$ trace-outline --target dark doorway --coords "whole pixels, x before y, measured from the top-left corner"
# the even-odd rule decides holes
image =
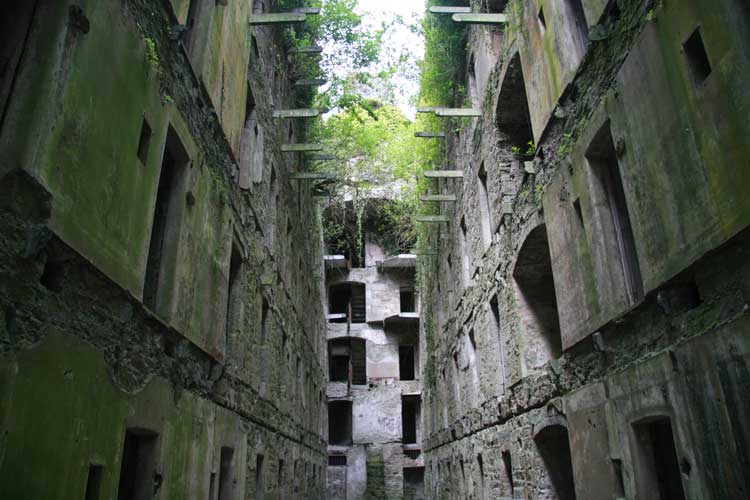
[[[677,453],[670,419],[665,416],[639,422],[633,426],[637,445],[637,486],[639,497],[648,498],[652,500],[685,500]]]
[[[151,500],[157,486],[155,480],[156,457],[158,438],[158,434],[142,429],[127,429],[125,434],[118,491],[118,500]]]
[[[234,479],[233,460],[234,449],[230,447],[222,447],[220,454],[219,485],[218,496],[218,500],[232,500],[233,498],[232,492],[233,492]]]
[[[399,293],[400,305],[400,312],[407,313],[416,312],[416,306],[415,293],[413,288],[402,288]]]
[[[536,445],[544,464],[551,487],[557,500],[575,500],[575,490],[571,457],[567,428],[559,425],[553,425],[543,429],[534,439]]]

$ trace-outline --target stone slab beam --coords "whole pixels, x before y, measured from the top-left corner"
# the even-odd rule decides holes
[[[495,25],[504,24],[508,23],[508,19],[507,15],[503,14],[475,13],[455,13],[452,17],[453,21],[457,23],[466,24]]]

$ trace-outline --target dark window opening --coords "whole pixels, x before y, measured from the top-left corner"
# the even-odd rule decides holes
[[[414,289],[406,288],[400,289],[400,311],[406,313],[412,312],[416,312],[416,308],[415,293]]]
[[[258,59],[259,57],[259,51],[256,38],[253,34],[251,37],[251,44],[252,52],[255,58]]]
[[[562,343],[553,275],[546,230],[546,226],[542,224],[534,229],[527,237],[519,253],[513,273],[519,306],[519,313],[528,347],[525,353],[528,365],[532,368],[539,368],[547,362],[560,356],[562,352]]]
[[[405,467],[403,470],[403,496],[404,500],[415,500],[424,498],[424,467]]]
[[[514,485],[512,464],[510,451],[502,451],[502,454],[501,454],[504,467],[505,477],[509,486],[510,490],[510,496],[513,497],[514,491]]]
[[[329,286],[329,313],[335,315],[344,315],[330,320],[333,322],[341,322],[362,323],[366,322],[366,310],[365,285],[358,283],[343,283]]]
[[[214,500],[214,497],[216,485],[216,475],[215,471],[210,473],[209,486],[209,491],[208,500]]]
[[[261,315],[260,336],[260,343],[264,345],[267,337],[270,305],[265,297],[262,300],[262,311]]]
[[[36,1],[20,0],[2,2],[2,15],[0,15],[0,126],[3,124],[17,79],[20,73],[21,64],[30,34],[33,19],[38,10]]]
[[[264,456],[259,454],[260,455],[256,455],[255,483],[255,498],[260,499],[264,498],[263,495],[265,490],[263,482],[263,470]]]
[[[477,348],[474,329],[471,329],[468,334],[468,336],[470,343],[471,348],[473,353],[475,353]]]
[[[232,330],[236,313],[235,308],[240,290],[238,277],[239,277],[242,264],[242,258],[241,253],[236,244],[233,243],[230,261],[230,266],[228,280],[226,319],[225,336],[228,337]]]
[[[468,233],[465,216],[461,218],[460,225],[460,237],[461,269],[461,275],[464,286],[470,281],[470,256],[469,245],[467,239],[467,231]]]
[[[329,442],[331,445],[348,446],[352,445],[352,403],[348,401],[333,401],[328,404],[329,430]]]
[[[542,34],[543,36],[546,32],[547,27],[546,23],[546,20],[543,7],[540,7],[537,18],[538,18],[539,27]]]
[[[253,0],[253,8],[252,12],[256,14],[265,12],[265,4],[263,0]]]
[[[137,151],[137,155],[141,162],[145,167],[146,163],[147,165],[150,142],[152,135],[152,130],[144,116],[142,123]]]
[[[478,172],[479,204],[481,220],[482,238],[485,250],[489,247],[492,241],[492,234],[493,230],[492,225],[492,220],[489,197],[487,186],[487,174],[484,163],[482,163]]]
[[[419,396],[402,396],[402,444],[417,444],[419,419],[421,400]]]
[[[559,425],[553,425],[542,430],[534,439],[545,467],[556,500],[576,500],[571,457],[570,448],[567,429]]]
[[[171,293],[173,287],[168,283],[170,271],[174,266],[176,261],[181,209],[184,197],[181,191],[182,183],[189,157],[176,132],[171,126],[168,131],[162,162],[154,211],[142,302],[156,313],[163,313],[163,306],[168,306],[169,301],[167,295]]]
[[[92,464],[89,466],[84,499],[87,500],[100,500],[101,488],[103,472],[103,466]]]
[[[492,328],[491,335],[497,343],[497,346],[499,365],[497,372],[497,376],[500,385],[504,391],[505,379],[505,350],[501,336],[500,319],[499,307],[497,293],[490,299],[491,325]]]
[[[597,186],[593,188],[600,192],[607,211],[613,237],[616,241],[619,255],[617,257],[624,276],[626,291],[632,303],[637,302],[643,295],[643,287],[633,232],[629,216],[625,193],[614,143],[608,122],[597,134],[586,153],[586,157],[593,173],[592,177]]]
[[[40,282],[44,287],[53,292],[58,293],[62,291],[65,277],[65,267],[63,262],[52,257],[53,256],[48,256],[42,274],[40,278]]]
[[[233,459],[234,449],[229,447],[222,447],[220,454],[220,461],[218,493],[218,500],[229,500],[233,497],[232,492],[234,482],[233,475]]]
[[[708,77],[712,71],[711,65],[705,47],[701,33],[700,27],[698,27],[683,45],[683,51],[695,85],[701,85]]]
[[[347,464],[347,456],[345,455],[329,455],[328,460],[328,465],[331,466],[346,466]]]
[[[365,340],[360,338],[340,338],[328,340],[329,370],[330,381],[335,382],[349,382],[353,385],[367,385],[366,366],[366,347]]]
[[[516,53],[509,63],[501,86],[496,113],[496,124],[500,133],[500,137],[514,152],[517,156],[528,157],[533,156],[533,138],[530,115],[522,67],[519,53]]]
[[[486,0],[486,7],[485,11],[488,13],[503,13],[507,4],[507,0]]]
[[[637,446],[637,487],[640,497],[656,500],[685,500],[676,447],[670,419],[666,416],[654,419],[650,419],[634,425],[634,429]]]
[[[416,366],[415,357],[416,351],[415,346],[409,345],[402,346],[399,346],[399,379],[406,381],[415,379],[415,364]]]
[[[158,484],[155,480],[156,470],[156,458],[158,434],[150,431],[139,429],[126,429],[123,448],[117,500],[151,500]]]
[[[482,500],[485,498],[485,488],[484,483],[485,483],[483,458],[481,454],[477,454],[477,460],[479,471],[479,499]]]
[[[284,460],[279,459],[278,461],[277,474],[277,489],[281,494],[281,490],[283,485],[284,461]]]
[[[579,226],[582,230],[585,229],[583,216],[580,202],[580,198],[577,198],[573,203],[573,207],[576,215]]]

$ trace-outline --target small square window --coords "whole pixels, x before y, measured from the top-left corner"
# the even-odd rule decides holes
[[[700,85],[706,80],[711,73],[712,69],[699,28],[698,27],[683,45],[683,52],[686,58],[695,85]]]
[[[152,134],[152,130],[145,118],[144,118],[142,122],[142,126],[141,128],[137,155],[143,165],[147,164],[150,142]]]

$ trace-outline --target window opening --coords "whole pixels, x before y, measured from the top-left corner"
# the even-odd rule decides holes
[[[416,312],[415,292],[413,288],[402,288],[400,291],[400,311],[405,313],[412,312]]]
[[[466,286],[470,279],[469,247],[467,240],[467,228],[465,220],[465,217],[462,217],[460,223],[460,233],[461,267],[461,271],[462,283]]]
[[[226,348],[226,339],[231,333],[236,314],[235,307],[240,290],[238,277],[239,277],[242,264],[242,258],[241,253],[236,243],[233,243],[230,261],[229,278],[227,294],[226,323],[225,331],[224,348]]]
[[[347,456],[345,455],[329,455],[328,460],[328,465],[337,467],[342,466],[346,466],[347,464]]]
[[[700,26],[695,30],[683,45],[683,52],[692,76],[693,81],[696,86],[701,85],[708,77],[712,71],[711,65],[705,47],[701,33]]]
[[[534,439],[547,473],[548,478],[556,499],[561,500],[576,500],[568,432],[565,427],[558,425],[552,425],[542,430]]]
[[[498,358],[500,367],[497,371],[497,376],[499,379],[499,386],[504,391],[505,377],[505,350],[501,336],[499,307],[497,294],[495,294],[490,301],[490,308],[493,332],[495,334],[490,337],[496,340],[499,356]]]
[[[265,490],[263,482],[263,472],[264,456],[259,454],[256,457],[255,484],[255,498],[260,499],[264,498],[263,495]]]
[[[234,449],[230,447],[222,447],[220,454],[219,482],[218,491],[218,500],[229,500],[232,498],[233,478],[233,459]]]
[[[103,472],[103,466],[99,465],[91,464],[89,465],[84,500],[100,500],[101,488]]]
[[[149,149],[151,139],[152,135],[152,130],[145,117],[144,117],[142,121],[137,152],[137,155],[143,165],[147,165]]]
[[[42,274],[39,281],[44,287],[53,292],[58,293],[62,291],[64,287],[65,267],[62,261],[57,259],[52,255],[48,255],[45,264]]]
[[[418,423],[421,400],[419,396],[402,396],[402,444],[417,444],[418,432]]]
[[[268,302],[265,296],[262,300],[262,312],[261,316],[260,341],[261,345],[265,344],[267,336],[268,325],[269,317],[268,319],[270,307]]]
[[[502,451],[501,455],[504,467],[505,476],[510,489],[511,497],[515,496],[514,495],[514,485],[512,464],[510,451]]]
[[[158,434],[147,430],[131,428],[126,430],[122,454],[120,477],[118,489],[118,500],[151,500],[157,487],[155,480],[156,457]]]
[[[638,475],[637,488],[640,496],[651,498],[655,500],[685,500],[676,447],[670,419],[666,417],[660,417],[640,422],[634,425],[634,429],[637,446],[637,469]]]
[[[489,247],[492,241],[492,223],[489,198],[487,186],[487,174],[483,161],[478,172],[479,205],[481,217],[482,235],[485,251]]]
[[[484,481],[485,483],[484,472],[484,467],[483,458],[480,452],[477,456],[477,460],[479,471],[479,500],[484,500],[485,496],[485,488]]]
[[[257,183],[256,177],[261,177],[255,171],[259,166],[260,161],[256,152],[260,142],[259,131],[256,112],[256,104],[250,83],[248,81],[245,109],[244,125],[241,137],[239,167],[240,167],[239,178],[239,186],[243,189],[248,189],[251,184],[251,179]]]
[[[345,316],[331,319],[332,322],[341,322],[362,323],[366,322],[366,308],[365,285],[358,283],[343,283],[329,286],[329,314]]]
[[[546,22],[546,20],[543,7],[540,7],[537,18],[541,33],[542,33],[543,36],[546,32],[547,27]]]
[[[523,328],[524,354],[527,368],[539,368],[552,359],[558,358],[562,352],[562,345],[559,320],[552,269],[547,236],[546,227],[542,224],[534,229],[527,237],[518,255],[513,274],[519,307],[519,318]]]
[[[328,403],[329,421],[329,441],[331,445],[346,446],[352,445],[352,403],[349,401],[333,401]]]
[[[167,134],[167,138],[160,172],[152,225],[143,296],[144,304],[154,312],[161,313],[167,308],[172,288],[168,281],[177,257],[179,231],[181,222],[181,208],[183,204],[182,185],[189,158],[175,130],[170,126]]]
[[[400,380],[407,381],[415,379],[415,346],[411,345],[399,346],[399,376]]]
[[[533,148],[533,137],[527,96],[524,77],[519,53],[517,51],[512,58],[508,65],[500,90],[496,112],[496,123],[501,138],[514,152],[518,156],[529,157],[534,155],[528,154]]]
[[[415,500],[424,498],[424,467],[405,467],[403,470],[403,494],[404,500]]]
[[[584,9],[581,0],[561,0],[561,21],[563,25],[563,30],[561,36],[563,45],[568,53],[575,54],[575,60],[579,61],[585,53],[589,41],[588,36],[589,31]]]
[[[637,302],[643,295],[643,286],[634,237],[628,211],[627,203],[615,147],[611,132],[609,122],[597,134],[586,153],[586,157],[593,173],[592,178],[596,184],[595,189],[600,192],[604,199],[603,205],[608,212],[614,239],[616,240],[619,255],[618,258],[625,280],[626,291],[632,303]]]

